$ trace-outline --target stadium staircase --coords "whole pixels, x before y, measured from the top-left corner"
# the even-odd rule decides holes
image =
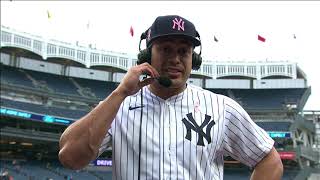
[[[69,78],[69,80],[73,83],[76,88],[77,86],[77,91],[81,96],[86,97],[91,97],[96,98],[96,96],[92,91],[91,93],[91,89],[86,87],[81,87],[73,78]]]
[[[21,72],[24,72],[25,76],[30,80],[35,87],[43,90],[49,92],[53,93],[54,91],[50,88],[48,86],[45,81],[38,81],[31,76],[27,73],[24,70],[20,69]]]
[[[307,120],[302,114],[297,114],[293,123],[290,128],[290,131],[293,132],[293,144],[295,148],[296,155],[296,159],[298,163],[301,170],[295,178],[294,180],[303,180],[308,179],[310,180],[315,178],[313,177],[320,175],[320,150],[318,149],[317,130],[318,132],[317,124],[315,120]],[[317,173],[317,175],[312,173]]]
[[[312,146],[316,142],[313,142],[314,136],[316,131],[315,126],[312,122],[304,119],[301,115],[297,115],[294,122],[290,128],[291,132],[294,132],[294,136],[293,139],[294,143],[294,147],[296,147],[296,153],[298,157],[302,157],[304,159],[299,159],[299,161],[300,167],[304,167],[305,164],[310,164],[309,160],[310,161],[314,163],[319,164],[320,160],[320,156],[319,152],[314,150]]]

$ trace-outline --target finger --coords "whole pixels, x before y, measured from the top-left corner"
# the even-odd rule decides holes
[[[155,80],[155,78],[147,78],[139,82],[139,84],[138,84],[140,88],[141,88],[154,82]]]
[[[159,75],[158,71],[148,63],[142,63],[140,69],[141,67],[141,74],[146,74],[152,77],[158,77]]]

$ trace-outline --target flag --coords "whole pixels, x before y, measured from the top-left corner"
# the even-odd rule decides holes
[[[90,27],[90,21],[89,20],[86,26],[88,30]]]
[[[259,35],[258,36],[258,40],[262,42],[265,42],[267,40],[265,38]]]
[[[134,31],[132,25],[130,28],[130,34],[133,38],[134,34]]]
[[[218,38],[217,40],[216,36],[214,36],[214,41],[217,42],[218,42]]]
[[[47,16],[49,20],[51,17],[51,15],[48,9],[47,12]]]

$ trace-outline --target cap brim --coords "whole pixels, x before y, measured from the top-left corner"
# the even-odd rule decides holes
[[[164,37],[168,37],[173,36],[178,37],[182,37],[187,39],[190,40],[195,47],[201,45],[200,39],[199,41],[197,38],[196,38],[192,36],[184,34],[178,33],[172,33],[168,34],[164,34],[156,36],[154,36],[150,41],[149,40],[147,45],[149,48],[153,41],[155,41],[157,39]]]

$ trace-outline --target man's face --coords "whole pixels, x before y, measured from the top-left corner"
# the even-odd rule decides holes
[[[160,38],[154,42],[152,47],[151,64],[155,69],[159,72],[160,76],[165,76],[169,77],[172,81],[172,85],[170,87],[174,88],[178,88],[184,86],[185,86],[187,80],[191,72],[192,66],[192,59],[193,47],[191,42],[180,37],[167,37],[163,38]]]

